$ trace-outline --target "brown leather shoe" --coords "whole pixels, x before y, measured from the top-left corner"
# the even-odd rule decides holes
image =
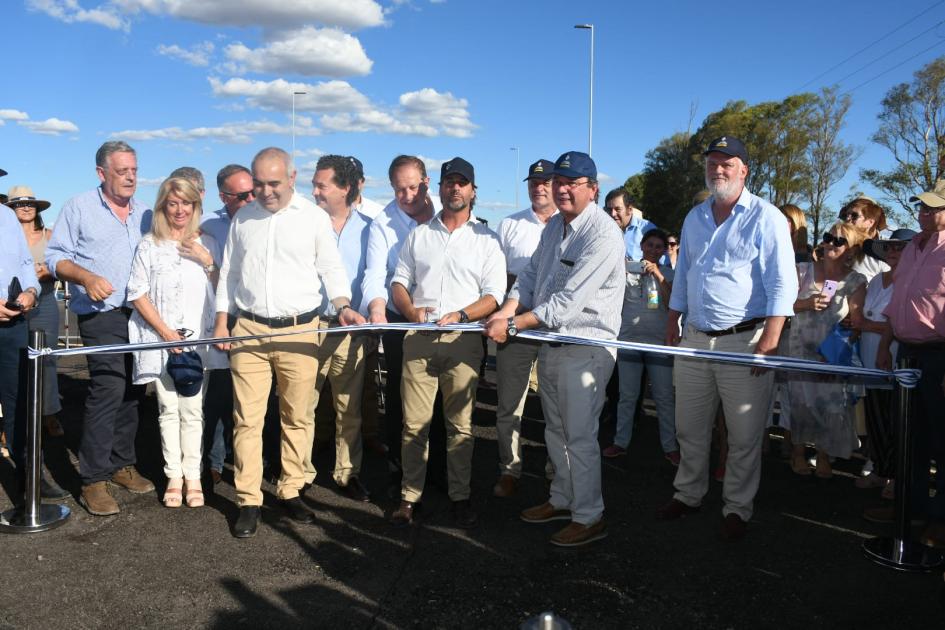
[[[502,474],[499,478],[493,489],[494,496],[504,498],[514,496],[517,492],[518,479],[510,475]]]
[[[222,482],[222,473],[214,469],[210,469],[210,474],[213,485],[216,485]]]
[[[688,514],[695,513],[700,510],[700,506],[693,507],[673,498],[671,501],[657,509],[656,514],[657,520],[665,521],[678,519]]]
[[[542,504],[526,509],[520,513],[521,520],[528,523],[542,523],[560,520],[571,520],[571,514],[569,510],[563,509],[556,509],[549,501]]]
[[[130,492],[137,494],[142,494],[154,491],[155,488],[152,482],[141,476],[134,466],[126,466],[115,472],[111,480],[112,482],[125,488]]]
[[[743,520],[737,514],[731,513],[724,517],[720,533],[721,539],[726,541],[733,542],[743,539],[747,530],[747,522]]]
[[[419,508],[418,503],[402,500],[397,510],[393,512],[390,518],[391,524],[397,527],[402,527],[414,524],[415,520],[414,515]]]
[[[86,508],[90,514],[98,516],[107,516],[117,514],[121,511],[115,500],[108,491],[106,481],[101,481],[83,486],[79,501]]]
[[[585,525],[574,522],[569,523],[566,527],[556,533],[551,537],[550,542],[556,546],[565,547],[575,547],[585,545],[603,538],[607,537],[606,525],[602,519],[592,525]]]

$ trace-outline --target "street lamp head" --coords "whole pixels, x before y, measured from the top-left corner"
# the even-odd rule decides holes
[[[292,93],[295,95],[304,95],[308,93],[304,91],[303,91],[296,91]]]
[[[579,29],[589,29],[593,30],[594,26],[593,24],[578,24],[574,25],[574,28]]]

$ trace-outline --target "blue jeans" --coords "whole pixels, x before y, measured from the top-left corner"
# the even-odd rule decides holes
[[[233,409],[232,376],[229,369],[214,369],[207,372],[207,387],[204,402],[204,448],[210,469],[222,472],[227,452],[232,450],[233,421]]]
[[[628,350],[619,350],[617,364],[620,390],[620,394],[617,410],[617,426],[613,444],[625,449],[629,446],[632,435],[636,406],[643,386],[642,375],[644,367],[648,373],[657,410],[661,445],[664,452],[670,452],[679,450],[675,434],[675,395],[673,387],[673,357],[664,356]]]

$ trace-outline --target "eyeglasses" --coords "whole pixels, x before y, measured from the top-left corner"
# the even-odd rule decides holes
[[[900,241],[896,242],[889,242],[885,244],[885,249],[893,251],[897,251],[900,252],[904,250],[909,243],[906,241]]]
[[[917,202],[914,207],[918,215],[925,215],[927,216],[935,214],[943,210],[945,210],[945,206],[935,208],[928,206],[921,202]]]
[[[560,188],[565,188],[574,189],[579,187],[582,185],[590,183],[590,180],[576,181],[569,181],[561,179],[554,179],[554,185]]]
[[[233,193],[222,191],[221,192],[224,196],[233,197],[237,199],[242,202],[244,202],[255,196],[255,194],[253,190],[237,193]]]
[[[667,241],[667,245],[670,247],[676,247],[680,244],[678,242],[674,241]]]
[[[855,222],[864,216],[855,212],[846,212],[838,216],[841,221],[846,221]]]
[[[848,242],[846,238],[841,236],[839,237],[828,232],[823,234],[823,242],[837,247],[844,247],[848,245]]]

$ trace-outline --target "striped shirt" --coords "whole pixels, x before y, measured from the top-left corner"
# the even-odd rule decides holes
[[[609,215],[592,202],[567,225],[561,213],[556,214],[547,223],[536,251],[510,291],[509,298],[516,299],[539,319],[545,328],[558,333],[616,340],[620,328],[625,282],[625,246],[622,232]]]

